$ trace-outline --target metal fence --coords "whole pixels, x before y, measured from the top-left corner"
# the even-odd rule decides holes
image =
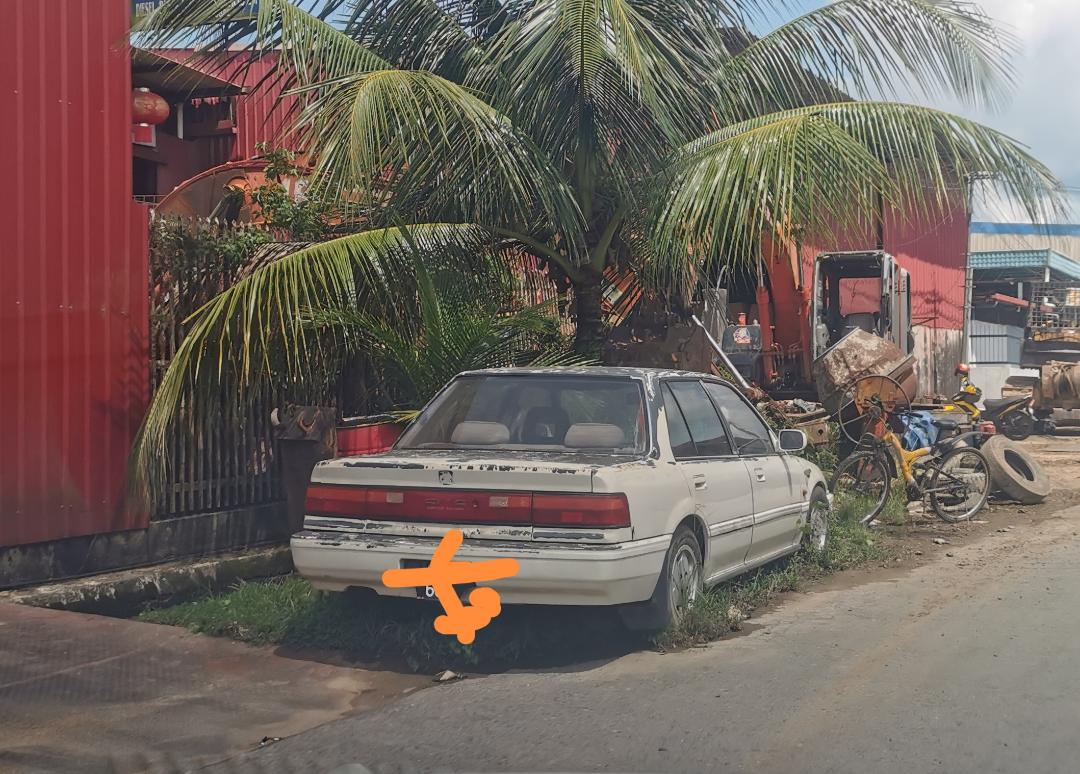
[[[1080,328],[1080,282],[1075,281],[1036,283],[1031,286],[1031,308],[1029,324],[1037,338],[1055,339],[1059,337],[1071,340],[1075,338],[1075,331]]]
[[[160,491],[151,517],[158,520],[190,514],[264,504],[281,498],[269,417],[276,401],[268,391],[242,407],[233,395],[221,394],[217,410],[199,415],[187,408],[173,425],[166,443],[170,462],[167,484]],[[238,226],[203,220],[194,221],[156,218],[151,229],[150,272],[151,389],[156,392],[186,333],[185,320],[205,303],[243,277],[254,262],[262,261],[267,252],[281,252],[266,233],[255,226]]]

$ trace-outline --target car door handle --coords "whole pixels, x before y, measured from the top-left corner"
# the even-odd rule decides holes
[[[754,474],[758,482],[763,482],[766,480],[765,469],[760,467],[753,470]]]
[[[706,490],[708,485],[706,477],[702,473],[694,476],[692,479],[695,490]]]

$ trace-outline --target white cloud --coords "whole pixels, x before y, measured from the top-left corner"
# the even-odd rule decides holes
[[[1012,30],[1023,46],[1023,53],[1015,63],[1017,86],[1013,100],[1003,111],[993,114],[961,111],[1002,131],[1031,147],[1033,153],[1070,186],[1080,187],[1080,46],[1080,0],[982,0],[981,4],[986,12]]]

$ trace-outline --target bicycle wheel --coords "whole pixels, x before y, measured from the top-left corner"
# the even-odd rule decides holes
[[[836,417],[842,433],[853,443],[859,443],[864,433],[873,427],[874,423],[899,410],[909,408],[911,400],[901,384],[891,377],[882,375],[869,375],[855,380],[844,392],[839,402],[840,408]]]
[[[982,452],[971,447],[958,447],[945,455],[934,467],[927,491],[932,508],[942,520],[952,523],[971,519],[985,505],[991,486],[991,475],[988,462]]]
[[[882,511],[889,496],[891,484],[891,477],[887,466],[879,455],[871,452],[860,452],[850,456],[838,465],[830,481],[830,490],[834,496],[834,509],[841,513],[853,513],[860,524],[867,525]]]

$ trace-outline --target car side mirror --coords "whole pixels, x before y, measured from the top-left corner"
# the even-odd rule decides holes
[[[790,429],[784,429],[779,431],[779,441],[781,450],[789,452],[799,452],[805,449],[808,443],[806,433],[800,430]]]

